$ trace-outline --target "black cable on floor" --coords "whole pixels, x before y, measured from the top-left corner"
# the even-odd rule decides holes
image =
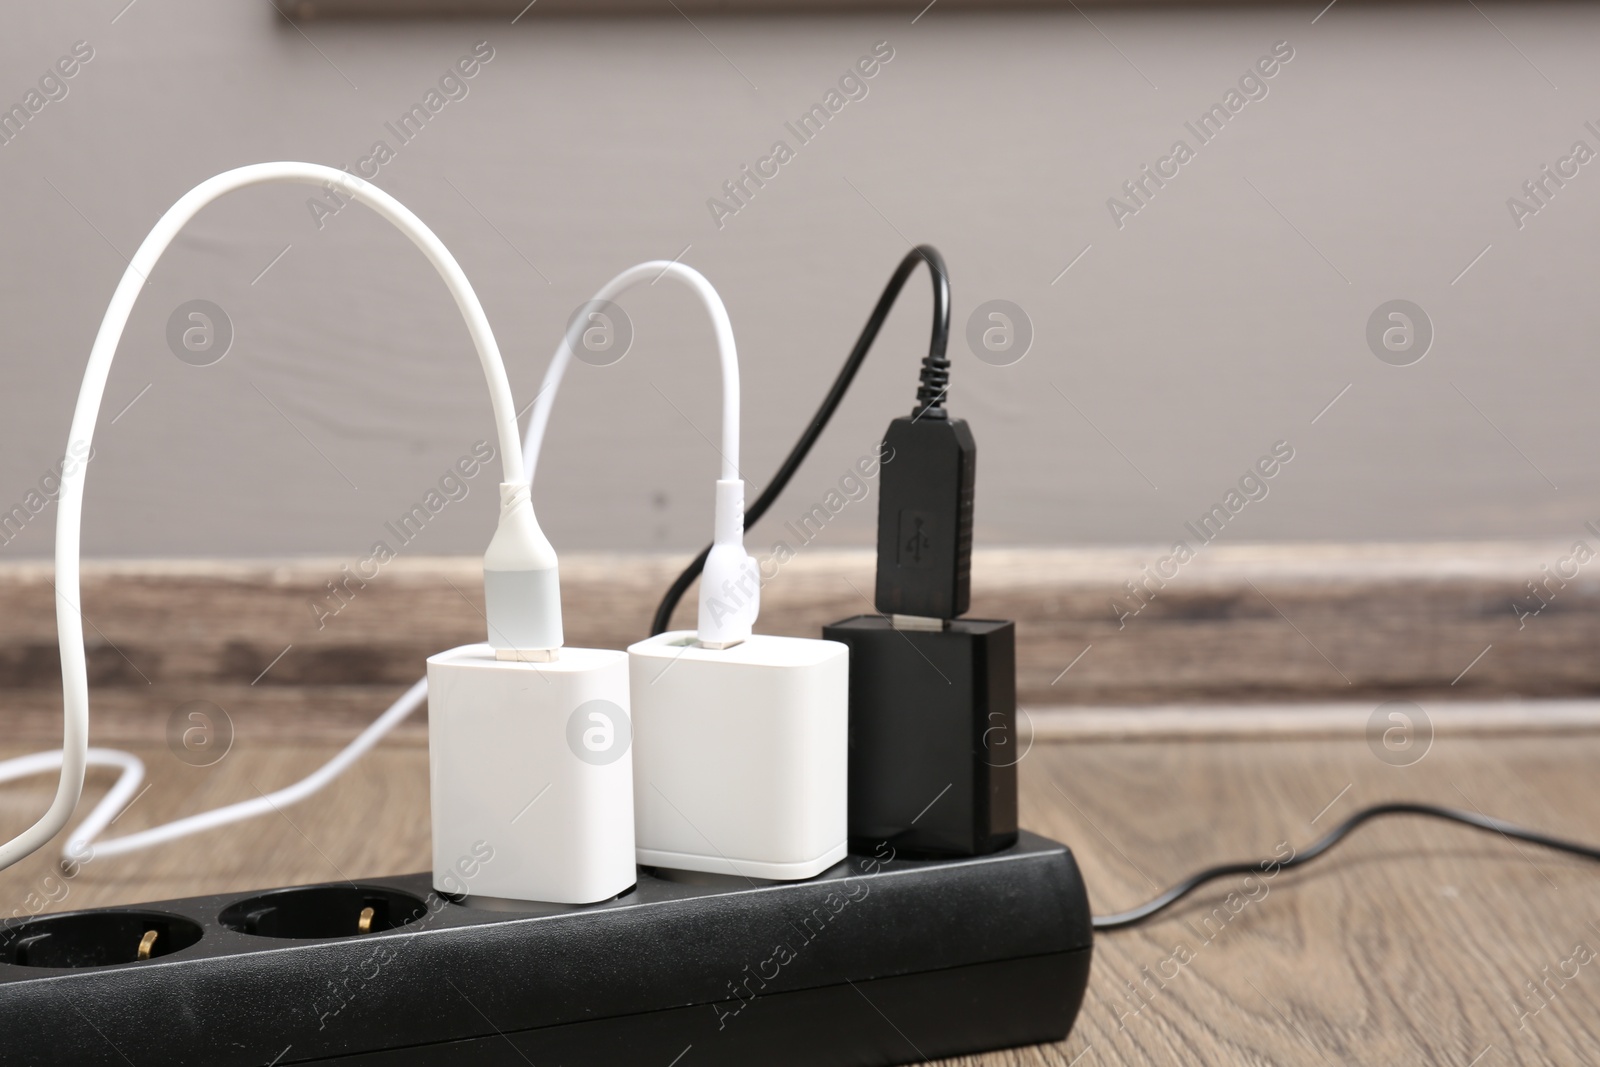
[[[1523,828],[1502,820],[1469,812],[1420,803],[1393,802],[1375,805],[1358,811],[1325,836],[1303,850],[1285,859],[1227,863],[1205,869],[1190,876],[1145,904],[1130,910],[1093,918],[1093,926],[1096,931],[1123,929],[1146,921],[1207,883],[1231,875],[1259,875],[1268,871],[1290,869],[1309,863],[1331,849],[1356,828],[1369,820],[1388,815],[1419,815],[1451,821],[1477,829],[1590,859],[1600,860],[1600,848],[1568,841]]]
[[[949,365],[946,354],[950,325],[950,288],[945,264],[938,250],[926,244],[915,247],[900,263],[885,288],[827,395],[785,460],[756,501],[746,509],[744,523],[747,530],[771,507],[801,465],[844,397],[909,276],[919,263],[926,263],[930,271],[934,297],[932,328],[928,355],[924,359],[917,406],[921,412],[941,417]],[[711,548],[708,544],[675,580],[662,599],[651,624],[651,637],[668,630],[671,616],[678,603],[702,571]]]

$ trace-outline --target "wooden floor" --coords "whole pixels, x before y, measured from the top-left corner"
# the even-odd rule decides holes
[[[1248,1064],[1435,1064],[1467,1067],[1600,1063],[1600,867],[1444,824],[1401,819],[1370,825],[1316,865],[1258,883],[1219,883],[1146,927],[1100,937],[1089,995],[1074,1034],[1059,1046],[1010,1051],[960,1062],[971,1065]],[[1471,808],[1584,840],[1600,841],[1600,733],[1526,738],[1441,737],[1420,764],[1398,769],[1377,760],[1363,739],[1040,743],[1022,763],[1023,824],[1074,846],[1099,913],[1132,906],[1192,869],[1220,860],[1271,855],[1281,842],[1299,848],[1358,807],[1385,798],[1406,797]],[[249,833],[214,833],[153,851],[91,863],[70,883],[54,882],[48,857],[37,856],[0,876],[0,898],[9,910],[53,910],[424,869],[428,862],[426,748],[404,741],[382,747],[320,798],[251,825]],[[119,832],[269,790],[302,774],[332,750],[319,746],[238,748],[212,769],[191,769],[160,748],[143,749],[153,784],[112,830]],[[10,832],[44,807],[50,784],[41,779],[0,788],[0,819]],[[111,778],[95,771],[90,796],[97,796]]]

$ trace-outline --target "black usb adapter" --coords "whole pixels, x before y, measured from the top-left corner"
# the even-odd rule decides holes
[[[957,619],[938,629],[898,629],[881,615],[861,615],[823,627],[824,638],[846,644],[850,650],[849,832],[852,850],[872,852],[886,842],[899,854],[917,857],[979,855],[1005,848],[1017,840],[1017,747],[1015,735],[1015,627],[1011,621]]]
[[[1011,845],[1017,838],[1015,627],[1010,621],[960,619],[969,608],[977,448],[966,421],[949,417],[944,405],[948,388],[947,329],[935,328],[913,413],[892,421],[886,435],[880,486],[875,605],[881,614],[858,616],[824,627],[823,636],[850,648],[849,822],[852,847],[872,849],[885,841],[902,854],[929,856],[985,854]],[[937,253],[924,257],[935,277],[935,319],[948,321],[948,280]]]
[[[881,471],[875,605],[884,614],[946,619],[965,614],[969,603],[976,445],[965,421],[926,411],[922,414],[894,419],[885,436]]]
[[[1015,626],[1009,621],[963,619],[969,600],[976,445],[965,421],[939,416],[894,419],[887,434],[879,510],[876,605],[882,614],[858,616],[824,627],[823,638],[844,643],[850,650],[849,830],[852,848],[871,850],[886,842],[898,852],[916,856],[978,855],[1009,846],[1017,837]]]

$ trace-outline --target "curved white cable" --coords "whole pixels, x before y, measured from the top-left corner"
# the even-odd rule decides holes
[[[635,265],[612,278],[586,303],[584,318],[597,303],[609,301],[635,285],[669,276],[689,286],[707,310],[714,328],[723,381],[722,410],[721,474],[716,485],[713,542],[699,585],[698,640],[706,647],[726,648],[749,637],[759,611],[760,571],[743,546],[744,485],[739,471],[740,393],[737,353],[731,323],[719,293],[701,273],[679,262],[656,260]],[[583,321],[568,329],[556,351],[542,383],[527,432],[524,462],[532,483],[555,398],[573,355],[573,334],[588,324]]]
[[[109,825],[134,798],[146,772],[143,762],[134,754],[118,750],[89,747],[85,753],[86,765],[117,767],[123,771],[114,785],[69,837],[61,855],[63,864],[86,862],[93,854],[90,848],[94,839]],[[0,761],[0,783],[47,772],[60,771],[65,755],[62,751],[49,751]]]
[[[525,482],[516,424],[516,411],[501,355],[480,302],[456,260],[432,231],[396,199],[375,186],[346,172],[317,164],[282,162],[239,167],[202,182],[167,210],[137,250],[114,292],[91,350],[68,438],[67,456],[91,456],[93,435],[114,355],[134,304],[154,265],[185,224],[205,206],[228,192],[264,183],[292,182],[323,187],[368,206],[402,231],[435,267],[464,317],[488,382],[502,453],[503,483]],[[87,756],[88,720],[87,667],[79,600],[79,566],[84,464],[64,464],[59,489],[56,546],[56,610],[63,682],[63,740],[59,783],[51,806],[33,825],[0,847],[0,870],[42,847],[65,826],[80,799]]]
[[[426,697],[428,681],[424,678],[414,684],[378,718],[330,760],[307,777],[276,791],[212,810],[178,819],[152,828],[95,843],[92,837],[105,827],[95,827],[93,833],[85,833],[89,821],[74,834],[74,838],[83,837],[93,846],[95,857],[118,855],[273,812],[303,800],[319,791],[339,776],[420,705]]]
[[[143,763],[132,753],[108,749],[89,749],[89,764],[122,765],[135,764],[138,773],[130,787],[120,782],[70,836],[60,855],[63,863],[82,859],[88,848],[96,858],[120,855],[270,813],[304,800],[327,786],[418,708],[427,696],[427,682],[425,677],[412,685],[377,718],[332,758],[305,778],[268,794],[182,818],[141,831],[101,841],[96,840],[128,802],[143,773]],[[45,752],[0,763],[0,782],[60,767],[60,752]],[[14,764],[20,766],[32,760],[32,769],[7,770]]]
[[[612,301],[623,292],[642,282],[670,277],[690,287],[705,307],[714,328],[723,382],[721,447],[722,464],[720,479],[726,481],[739,480],[740,392],[737,352],[731,323],[725,306],[716,290],[700,272],[679,262],[655,260],[642,263],[621,272],[599,289],[584,307],[586,312],[600,301]],[[555,398],[573,355],[571,344],[573,332],[582,332],[585,321],[568,330],[554,354],[541,384],[526,436],[524,463],[530,484],[534,477]]]

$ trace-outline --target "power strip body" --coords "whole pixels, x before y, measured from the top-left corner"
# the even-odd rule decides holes
[[[199,939],[158,958],[109,966],[66,968],[0,963],[0,1059],[5,1063],[121,1067],[128,1062],[239,1067],[344,1064],[361,1067],[524,1066],[527,1062],[589,1067],[617,1065],[878,1067],[1062,1039],[1072,1027],[1088,981],[1093,932],[1084,885],[1068,848],[1026,832],[1014,847],[991,855],[930,862],[900,858],[885,845],[875,856],[854,855],[808,882],[760,883],[707,875],[698,883],[667,881],[642,870],[634,890],[602,904],[533,906],[512,913],[448,902],[432,892],[427,874],[253,894],[230,894],[47,917],[67,945],[75,925],[138,934],[145,915],[199,926]],[[0,931],[0,952],[11,961],[30,935],[39,961],[49,941],[25,924]],[[297,940],[242,932],[244,928],[328,934],[330,923],[355,935]]]

